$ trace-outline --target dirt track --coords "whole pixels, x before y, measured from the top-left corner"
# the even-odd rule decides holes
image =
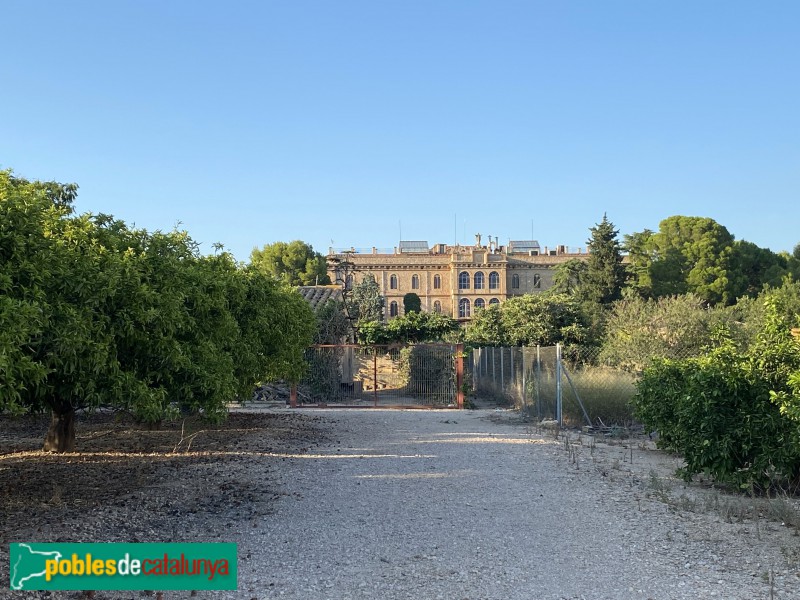
[[[0,422],[1,564],[7,564],[8,541],[233,541],[239,543],[239,590],[236,594],[199,592],[197,597],[274,598],[460,598],[476,599],[585,598],[770,598],[795,598],[800,587],[800,538],[779,523],[744,512],[733,518],[711,507],[703,486],[684,487],[669,475],[676,461],[651,450],[644,442],[591,446],[586,438],[537,432],[506,411],[431,411],[339,410],[289,412],[281,408],[264,414],[235,414],[221,431],[184,431],[144,432],[100,419],[79,427],[79,453],[55,457],[36,452],[8,453],[38,447],[44,430],[25,422]],[[140,593],[98,593],[95,598],[134,598]],[[164,598],[189,597],[189,593],[169,593]],[[8,573],[4,567],[2,586],[8,590]]]

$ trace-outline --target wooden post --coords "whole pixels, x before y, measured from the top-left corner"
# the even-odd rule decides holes
[[[463,358],[464,344],[458,343],[455,348],[456,387],[456,401],[458,409],[464,409],[463,377]]]
[[[297,385],[293,383],[290,388],[290,407],[293,408],[297,408]]]

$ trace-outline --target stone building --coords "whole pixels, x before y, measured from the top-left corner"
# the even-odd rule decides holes
[[[579,248],[574,252],[565,246],[542,247],[534,240],[510,241],[507,246],[499,245],[497,239],[490,236],[488,245],[481,244],[481,235],[476,235],[476,243],[471,246],[436,244],[430,247],[426,241],[401,241],[398,247],[391,249],[330,249],[328,257],[329,273],[332,281],[353,286],[370,274],[375,278],[385,299],[385,318],[392,318],[403,313],[403,296],[411,291],[421,298],[422,310],[447,314],[461,320],[468,320],[477,308],[504,301],[509,298],[529,293],[539,293],[551,287],[554,267],[571,259],[585,259],[589,256]]]

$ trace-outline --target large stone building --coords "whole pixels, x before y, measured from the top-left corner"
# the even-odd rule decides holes
[[[368,275],[374,276],[385,299],[385,318],[392,318],[403,313],[403,296],[411,291],[421,298],[423,310],[448,314],[460,320],[468,320],[477,308],[504,301],[509,298],[525,294],[542,292],[552,286],[554,267],[571,259],[585,259],[589,256],[579,248],[574,252],[565,246],[558,246],[554,249],[542,248],[535,240],[511,241],[504,247],[490,237],[488,245],[481,245],[481,236],[477,235],[475,244],[471,246],[437,244],[429,247],[424,241],[401,241],[398,247],[389,250],[369,249],[330,249],[328,260],[331,280],[352,287]]]

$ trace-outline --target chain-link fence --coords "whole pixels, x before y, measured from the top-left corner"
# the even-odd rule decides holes
[[[419,344],[406,346],[319,345],[307,349],[305,357],[308,364],[307,374],[297,387],[297,399],[302,404],[350,406],[414,406],[445,407],[458,405],[462,400],[459,387],[461,375],[461,351],[456,345],[436,344]]]
[[[473,350],[470,365],[473,387],[480,394],[513,404],[538,420],[555,420],[567,426],[590,425],[594,426],[629,425],[634,421],[631,400],[635,393],[638,374],[616,365],[597,348],[557,346],[544,347],[486,347]]]

